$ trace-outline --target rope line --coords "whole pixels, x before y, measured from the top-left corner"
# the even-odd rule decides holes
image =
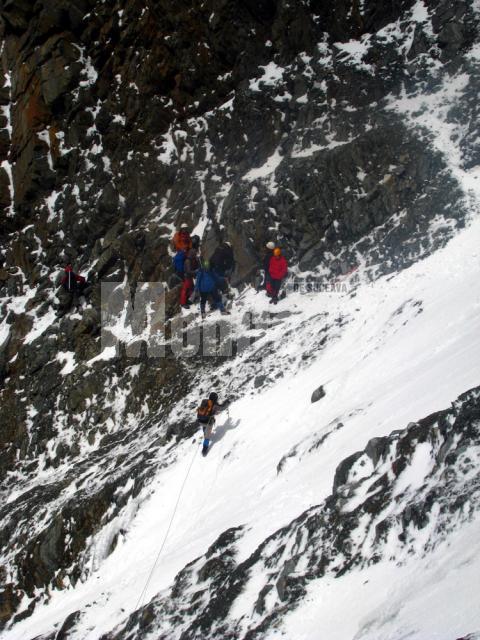
[[[212,494],[213,489],[216,483],[220,468],[222,466],[224,458],[223,457],[223,438],[219,445],[215,445],[215,441],[213,439],[212,441],[215,446],[214,448],[218,449],[218,454],[219,460],[216,466],[216,470],[211,481],[207,491],[204,491],[204,497],[202,501],[196,511],[189,529],[189,531],[193,529],[196,525],[199,518]]]
[[[143,602],[145,595],[159,559],[165,546],[169,534],[172,527],[173,523],[183,491],[190,473],[193,463],[199,448],[195,447],[189,466],[178,495],[169,523],[160,548],[148,577],[145,585],[141,593],[134,611],[137,611]]]
[[[146,582],[141,592],[134,611],[137,611],[143,603],[148,587],[155,570],[164,548],[174,521],[179,504],[194,461],[199,449],[195,446],[192,457],[185,476],[176,501],[168,526],[161,545],[149,574]],[[223,452],[223,443],[221,443],[219,454],[219,462],[209,490],[210,491],[216,483],[220,468],[223,464],[224,458],[222,454]],[[233,382],[233,378],[227,387],[226,391],[228,392]],[[229,407],[227,407],[227,419],[229,419],[230,415]],[[203,507],[197,512],[195,519],[199,516]],[[203,505],[204,506],[208,497],[208,493],[207,492]],[[196,444],[195,439],[193,444]]]

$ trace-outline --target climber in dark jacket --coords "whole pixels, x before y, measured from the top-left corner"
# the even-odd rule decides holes
[[[218,287],[221,293],[228,296],[230,278],[235,268],[235,260],[232,248],[230,242],[223,242],[220,246],[216,248],[210,259],[210,263],[212,270],[219,278]]]
[[[221,281],[211,268],[210,264],[208,260],[204,260],[197,274],[195,284],[195,290],[199,292],[200,296],[200,307],[202,318],[206,317],[205,309],[206,303],[209,297],[212,299],[214,307],[215,308],[220,310],[222,314],[229,315],[229,312],[225,308],[220,294],[218,288]]]
[[[265,289],[270,278],[269,273],[270,261],[273,256],[273,254],[275,247],[275,242],[270,241],[265,244],[265,254],[262,263],[262,267],[264,274],[263,284],[260,288]]]
[[[210,264],[213,271],[222,278],[230,278],[235,268],[235,260],[233,250],[231,244],[228,242],[223,242],[220,246],[216,248],[210,259]]]

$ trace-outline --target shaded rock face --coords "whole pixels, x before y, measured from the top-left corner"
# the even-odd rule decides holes
[[[154,477],[154,469],[160,465],[158,454],[169,438],[166,427],[169,407],[185,393],[189,383],[176,363],[164,361],[161,366],[147,358],[138,358],[135,364],[124,356],[112,367],[90,372],[87,376],[81,366],[67,378],[61,375],[59,362],[46,368],[44,375],[33,377],[21,390],[30,398],[27,403],[5,393],[3,444],[0,468],[2,472],[0,545],[4,560],[11,568],[6,581],[6,596],[12,591],[0,619],[0,625],[13,615],[23,594],[33,598],[28,614],[38,600],[36,593],[73,586],[88,575],[95,549],[92,545],[93,536],[124,512],[135,513],[142,488]],[[107,555],[114,549],[122,530],[116,525],[109,536]],[[153,390],[165,387],[166,377],[170,380],[167,391],[160,395]],[[125,380],[118,380],[120,371]]]
[[[108,640],[134,638],[154,630],[157,638],[168,639],[174,630],[186,640],[200,637],[242,639],[262,638],[269,629],[277,628],[283,616],[294,608],[306,593],[307,586],[314,580],[339,577],[355,566],[358,570],[386,559],[399,565],[405,562],[418,542],[417,532],[422,531],[422,555],[431,552],[462,521],[468,521],[480,506],[480,482],[475,461],[479,446],[480,412],[480,387],[459,397],[448,410],[438,412],[387,437],[371,440],[365,449],[341,463],[337,471],[332,495],[322,504],[309,510],[270,537],[244,562],[235,562],[237,542],[242,535],[241,529],[225,532],[209,550],[179,573],[170,592],[134,614],[127,623],[108,635]],[[402,474],[408,474],[414,468],[416,450],[421,446],[429,446],[432,462],[413,488],[402,484]],[[244,615],[238,620],[229,615],[235,603],[248,589],[249,599],[255,603],[250,617]]]
[[[478,70],[468,52],[478,35],[478,18],[470,2],[426,2],[427,16],[419,21],[412,12],[413,2],[380,3],[334,3],[209,0],[202,2],[128,0],[121,4],[96,0],[5,0],[0,8],[3,85],[0,89],[0,476],[0,542],[10,569],[0,601],[0,625],[13,616],[23,594],[33,599],[82,579],[92,553],[87,540],[119,514],[128,499],[135,500],[159,463],[154,453],[170,438],[192,432],[181,420],[163,433],[171,407],[191,390],[192,372],[178,359],[150,360],[143,349],[133,361],[122,348],[116,360],[100,360],[101,281],[126,281],[134,290],[141,281],[166,281],[171,272],[168,242],[174,225],[184,221],[201,232],[207,255],[221,238],[231,240],[239,263],[233,282],[242,283],[251,277],[267,239],[281,243],[290,261],[301,269],[321,275],[344,273],[362,264],[372,277],[406,266],[441,245],[464,220],[464,197],[454,173],[478,164]],[[454,168],[419,115],[428,105],[398,111],[396,101],[424,93],[441,98],[444,84],[468,71],[468,81],[458,88],[462,108],[443,103],[462,151]],[[56,287],[61,268],[70,261],[88,277],[93,290],[78,314],[66,308]],[[342,45],[355,38],[363,44],[361,57],[352,56]],[[288,570],[278,578],[281,592],[288,595]],[[169,293],[167,303],[173,315],[177,291]],[[35,485],[38,476],[46,477],[42,489]]]
[[[158,279],[169,264],[165,246],[170,231],[161,227],[181,219],[194,225],[202,218],[207,225],[206,240],[210,250],[221,235],[233,241],[240,262],[238,277],[245,277],[255,266],[263,243],[273,232],[303,269],[353,267],[357,260],[346,248],[386,224],[376,243],[363,240],[359,249],[384,271],[400,267],[440,243],[442,237],[424,239],[432,217],[462,218],[461,195],[443,160],[427,140],[410,131],[405,120],[384,109],[391,97],[440,82],[437,58],[459,67],[460,51],[466,51],[476,35],[476,22],[468,3],[458,3],[454,9],[435,4],[424,23],[413,21],[410,1],[378,8],[377,3],[366,3],[363,11],[340,2],[324,8],[305,2],[241,2],[155,3],[127,2],[122,10],[113,3],[84,2],[5,3],[2,12],[4,37],[3,62],[11,86],[3,88],[3,100],[9,107],[11,134],[3,130],[3,157],[12,163],[12,186],[3,167],[1,200],[9,204],[12,187],[15,216],[6,216],[6,231],[18,232],[32,221],[45,253],[42,262],[50,269],[58,268],[59,257],[86,264],[109,257],[108,271],[126,268],[133,279]],[[463,145],[465,166],[474,162],[478,154],[475,125],[476,93],[473,86],[465,90],[464,113],[451,115],[472,128]],[[380,30],[399,19],[397,36],[373,35],[359,65],[336,44]],[[123,230],[108,247],[98,241],[119,223]],[[273,157],[273,170],[255,171]],[[28,254],[39,248],[20,238]],[[243,221],[255,220],[247,236]],[[35,278],[32,264],[26,278]],[[9,264],[21,267],[9,254]]]

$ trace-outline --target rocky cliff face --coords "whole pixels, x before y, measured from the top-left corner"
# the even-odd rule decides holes
[[[408,252],[401,250],[405,241],[412,243],[411,256],[429,249],[413,242],[414,231],[425,232],[431,217],[462,218],[461,197],[442,157],[435,153],[428,136],[412,132],[404,118],[387,109],[391,99],[438,87],[444,77],[468,68],[467,53],[475,41],[478,19],[469,3],[423,5],[423,14],[409,1],[391,6],[335,4],[325,10],[305,2],[219,3],[126,3],[124,10],[112,3],[86,2],[82,3],[5,2],[2,12],[4,28],[3,62],[8,80],[1,96],[5,111],[2,150],[12,169],[2,168],[2,200],[6,206],[5,233],[18,233],[31,223],[35,226],[12,246],[7,263],[21,268],[35,284],[41,276],[28,257],[41,246],[43,264],[51,270],[59,267],[59,258],[94,266],[98,278],[126,269],[131,279],[160,279],[167,264],[166,240],[175,221],[202,222],[209,241],[225,234],[236,243],[241,263],[239,278],[253,267],[261,244],[274,228],[278,237],[305,269],[330,266],[333,258],[383,224],[393,231],[369,259],[370,264],[391,261],[390,269],[408,262]],[[461,167],[473,166],[478,160],[475,124],[475,78],[463,88],[463,111],[452,110],[450,121],[470,127],[462,144]],[[247,236],[241,223],[255,220]],[[359,249],[368,254],[365,239]]]
[[[118,359],[100,359],[101,281],[124,281],[135,289],[138,282],[167,281],[170,273],[168,241],[176,224],[187,221],[202,237],[207,253],[221,238],[233,242],[239,264],[233,283],[242,286],[252,278],[264,241],[273,238],[281,244],[300,273],[337,276],[357,267],[369,278],[403,269],[443,245],[464,222],[471,202],[460,178],[479,162],[478,97],[478,7],[474,1],[377,3],[373,2],[242,1],[210,0],[199,2],[77,0],[73,2],[5,0],[0,4],[3,84],[0,90],[0,244],[0,383],[0,478],[1,482],[0,543],[3,550],[5,588],[0,613],[0,625],[29,615],[51,590],[71,587],[89,573],[90,537],[118,516],[130,498],[136,498],[156,469],[175,457],[175,448],[162,455],[174,436],[189,435],[184,416],[170,412],[192,389],[201,359],[192,364],[172,356],[154,361],[142,349],[133,360],[121,347]],[[57,289],[59,273],[67,261],[89,276],[93,293],[80,313],[66,312]],[[169,314],[176,313],[176,290],[168,295]],[[237,532],[229,532],[221,544],[231,549]],[[115,536],[105,554],[116,548]],[[29,607],[19,604],[28,595]]]

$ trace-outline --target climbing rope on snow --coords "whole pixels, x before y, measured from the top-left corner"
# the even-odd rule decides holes
[[[199,517],[203,512],[208,500],[210,500],[212,496],[214,487],[217,481],[220,469],[223,465],[225,457],[223,454],[224,439],[223,437],[219,444],[215,446],[215,440],[211,440],[214,446],[214,449],[218,451],[218,461],[216,465],[216,469],[208,488],[204,493],[204,496],[202,501],[197,508],[192,519],[192,521],[188,531],[190,531],[196,527]]]
[[[208,490],[204,491],[204,497],[201,503],[197,507],[190,526],[189,531],[195,528],[201,513],[203,512],[208,500],[211,499],[212,493],[221,469],[225,460],[225,456],[223,452],[225,443],[224,442],[225,438],[223,437],[218,445],[215,445],[215,431],[213,431],[212,443],[218,452],[218,461],[216,465],[216,468],[209,486]],[[224,392],[227,393],[231,387],[234,381],[233,377]],[[230,405],[228,405],[226,409],[228,421],[230,418]]]
[[[179,504],[194,461],[197,453],[198,453],[198,449],[195,445],[194,451],[176,501],[167,529],[156,557],[145,584],[141,592],[134,611],[137,611],[143,603],[148,587],[164,548],[174,521]],[[210,490],[212,489],[215,484],[224,460],[223,451],[223,443],[221,443],[219,454],[219,460]],[[226,389],[227,393],[234,381],[234,378],[232,378]],[[230,407],[227,405],[227,416],[230,417]],[[195,521],[199,515],[202,509],[201,507],[194,519]],[[208,496],[209,492],[206,492],[205,503]],[[194,444],[197,444],[196,440],[194,439]]]
[[[174,521],[181,497],[184,489],[196,456],[199,450],[197,446],[194,446],[194,451],[181,487],[164,537],[144,587],[141,592],[134,611],[137,611],[143,603],[143,600],[154,572],[164,548]],[[193,444],[197,445],[198,444],[195,439]]]

